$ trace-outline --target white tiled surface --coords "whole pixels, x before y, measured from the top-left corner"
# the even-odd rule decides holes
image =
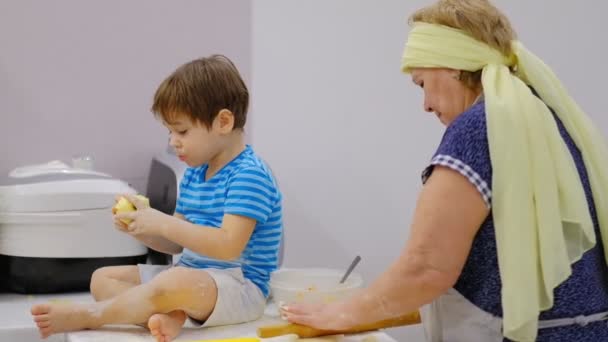
[[[181,334],[177,337],[176,342],[197,341],[203,341],[244,337],[257,337],[255,331],[260,326],[270,324],[276,324],[276,321],[263,320],[254,322],[232,326],[227,326],[202,329],[184,329]],[[149,333],[145,332],[143,328],[131,327],[113,327],[95,331],[85,331],[67,334],[67,342],[104,342],[108,341],[117,342],[151,342],[155,341]],[[328,342],[397,342],[385,333],[379,332],[361,334],[346,336],[335,336],[323,338]],[[294,335],[288,335],[267,339],[261,339],[265,342],[297,342],[298,338]]]
[[[276,317],[277,310],[275,305],[271,304],[267,307],[265,316],[259,320],[252,322],[243,324],[202,329],[190,328],[184,328],[176,341],[189,341],[232,338],[243,337],[256,337],[257,328],[261,326],[280,324],[285,323]],[[153,338],[145,329],[133,326],[114,326],[95,331],[84,331],[67,334],[67,342],[103,342],[107,341],[118,342],[154,342]],[[372,332],[374,333],[361,334],[346,336],[337,336],[333,338],[328,338],[326,342],[397,342],[383,332]],[[297,336],[292,335],[262,340],[266,342],[290,342],[297,341]]]
[[[145,329],[134,326],[112,326],[94,331],[84,331],[66,334],[54,335],[45,340],[40,339],[36,327],[31,318],[30,309],[33,304],[54,301],[89,302],[93,300],[89,293],[41,295],[24,295],[0,293],[0,342],[104,342],[108,341],[117,342],[153,342],[154,340]],[[276,324],[281,322],[271,314],[276,312],[276,307],[269,307],[267,311],[268,315],[257,321],[244,324],[204,329],[184,329],[177,341],[189,341],[205,339],[212,339],[242,337],[256,337],[256,330],[259,326]],[[397,342],[381,331],[369,334],[362,334],[345,337],[337,337],[327,341],[354,342],[368,341],[381,342]],[[291,336],[264,340],[268,342],[287,342],[295,341],[295,337]]]
[[[0,342],[39,342],[43,341],[48,342],[63,342],[67,340],[64,334],[55,335],[45,340],[40,339],[35,325],[30,314],[30,309],[33,304],[42,303],[52,301],[92,301],[91,295],[84,293],[61,294],[43,295],[24,295],[4,293],[0,293]]]

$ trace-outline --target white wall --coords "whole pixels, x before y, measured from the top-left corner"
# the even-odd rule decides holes
[[[94,156],[97,168],[128,181],[140,190],[145,190],[146,178],[152,155],[165,149],[167,132],[153,117],[149,110],[154,92],[161,81],[179,65],[198,57],[220,52],[232,58],[247,80],[250,74],[251,40],[250,34],[251,16],[250,2],[245,0],[188,0],[176,2],[160,1],[93,1],[61,0],[54,1],[6,0],[0,2],[0,142],[0,175],[6,175],[9,170],[17,166],[57,159],[69,162],[74,154],[90,154]]]
[[[521,40],[529,49],[540,57],[555,71],[577,102],[598,125],[607,137],[608,135],[608,118],[605,97],[608,72],[606,61],[608,54],[608,41],[605,15],[608,11],[608,2],[596,0],[577,1],[554,1],[497,0],[493,1],[508,15]]]
[[[285,196],[287,240],[286,265],[326,265],[344,268],[357,253],[364,257],[360,270],[371,276],[378,274],[390,258],[395,257],[406,239],[409,213],[420,183],[419,174],[436,145],[441,129],[430,115],[420,114],[421,96],[409,79],[399,73],[399,60],[406,35],[405,16],[414,6],[403,1],[365,2],[315,0],[311,1],[257,1],[253,7],[253,107],[256,117],[251,128],[256,148],[269,162],[275,171]]]
[[[407,238],[417,193],[420,188],[420,174],[439,142],[443,129],[435,118],[422,111],[422,93],[399,70],[400,58],[408,30],[406,19],[411,12],[433,1],[264,0],[253,2],[253,107],[256,117],[251,126],[256,148],[269,162],[277,175],[285,197],[286,251],[285,266],[316,266],[345,267],[358,253],[364,258],[358,269],[369,282],[390,264],[399,253]],[[599,38],[608,5],[604,1],[574,2],[500,0],[494,2],[510,16],[524,43],[553,66],[574,95],[604,131],[608,133],[608,122],[602,97],[608,73],[604,61],[607,55],[606,38]],[[415,329],[393,331],[400,341],[421,339],[420,331]]]
[[[399,254],[407,238],[409,223],[420,183],[420,173],[437,145],[442,129],[430,115],[422,113],[421,95],[410,80],[399,73],[399,62],[406,35],[406,14],[416,7],[416,1],[265,1],[253,1],[253,106],[256,115],[251,127],[256,148],[274,169],[285,197],[286,266],[321,266],[346,268],[357,253],[363,258],[357,269],[370,282]],[[414,341],[422,339],[421,329],[417,327],[394,332],[401,339],[406,337]]]

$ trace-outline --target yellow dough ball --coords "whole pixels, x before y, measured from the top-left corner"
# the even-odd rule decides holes
[[[119,200],[112,209],[112,212],[115,214],[122,213],[131,212],[136,210],[136,207],[125,197],[121,197]],[[142,195],[136,195],[136,197],[143,201],[148,205],[149,205],[149,199],[146,197]],[[120,220],[127,225],[128,225],[133,221],[130,219],[125,218]]]

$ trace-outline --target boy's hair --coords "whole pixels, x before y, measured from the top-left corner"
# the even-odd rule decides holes
[[[242,129],[245,125],[249,99],[248,90],[237,69],[230,59],[222,55],[214,55],[194,60],[181,66],[162,82],[155,93],[153,105],[151,109],[155,116],[160,117],[166,122],[170,122],[176,115],[186,115],[194,121],[198,121],[209,128],[219,112],[223,109],[230,110],[234,116],[234,129]]]

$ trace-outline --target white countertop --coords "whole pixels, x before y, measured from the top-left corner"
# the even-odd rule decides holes
[[[238,325],[217,327],[200,329],[192,328],[184,328],[175,341],[193,341],[234,338],[241,337],[256,337],[256,329],[260,326],[281,323],[275,319],[267,317],[261,319],[253,322]],[[114,326],[92,331],[84,331],[67,334],[67,342],[104,342],[108,341],[117,342],[152,342],[156,340],[145,329],[132,326]],[[397,342],[386,334],[382,332],[374,332],[372,333],[361,334],[346,336],[339,336],[327,337],[322,340],[329,342]],[[261,340],[267,342],[291,342],[298,341],[297,337],[293,335],[285,336]]]
[[[32,305],[51,301],[89,302],[93,300],[89,294],[85,293],[54,294],[46,295],[25,295],[0,293],[0,341],[21,341],[26,342],[39,341],[37,330],[29,312]],[[256,337],[257,327],[285,323],[276,317],[276,307],[270,304],[264,317],[257,321],[236,325],[201,329],[191,328],[184,328],[175,341],[186,341],[244,337]],[[105,342],[109,341],[116,342],[153,342],[154,338],[143,328],[135,326],[117,326],[106,326],[99,330],[84,331],[55,335],[45,342]],[[372,333],[327,338],[327,341],[354,342],[397,342],[384,332],[374,332]],[[286,342],[297,341],[293,335],[280,338],[263,339],[268,342]]]
[[[91,296],[87,293],[52,294],[46,295],[26,295],[7,293],[0,293],[0,341],[39,342],[65,342],[65,338],[64,334],[54,335],[45,340],[40,339],[37,328],[31,317],[30,310],[31,306],[35,304],[61,300],[78,301],[92,301]]]
[[[216,327],[200,329],[201,328],[184,328],[175,341],[190,341],[234,338],[241,337],[257,337],[256,333],[258,327],[285,323],[286,322],[278,318],[276,305],[270,303],[267,308],[265,315],[258,320],[252,322],[236,325]],[[134,326],[113,326],[94,331],[83,331],[67,334],[67,342],[103,342],[107,341],[120,342],[151,342],[155,341],[148,331],[143,328]],[[378,331],[375,332],[345,336],[335,336],[326,338],[326,342],[397,342],[384,332]],[[297,336],[293,335],[261,340],[269,342],[289,342],[298,341]]]

